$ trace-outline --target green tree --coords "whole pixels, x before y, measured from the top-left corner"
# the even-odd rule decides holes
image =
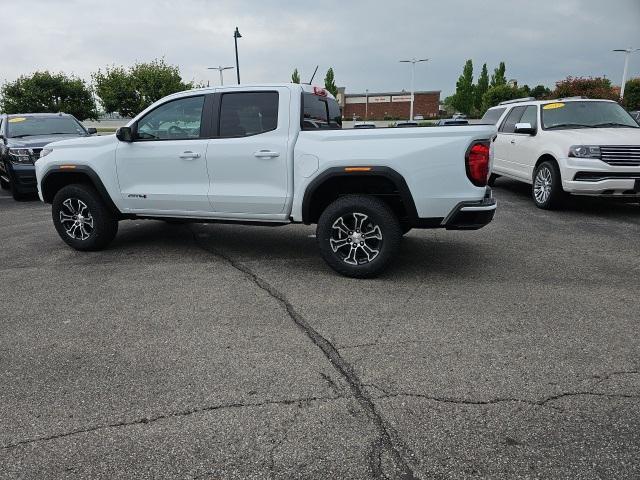
[[[629,80],[626,82],[624,95],[623,104],[627,109],[631,111],[636,110],[640,110],[640,77]]]
[[[473,64],[471,59],[466,61],[463,71],[456,84],[456,91],[451,102],[455,109],[460,112],[469,115],[472,113],[474,106],[474,96],[473,73]]]
[[[300,76],[298,71],[297,68],[295,68],[291,77],[292,84],[293,83],[300,84]]]
[[[489,79],[487,67],[486,62],[482,68],[480,76],[478,78],[477,84],[475,88],[474,99],[474,104],[476,111],[480,111],[482,109],[482,105],[483,97],[489,87]]]
[[[505,74],[506,72],[506,67],[504,62],[500,62],[499,66],[494,69],[494,73],[491,78],[490,87],[494,87],[502,85],[506,85],[507,82]]]
[[[485,111],[489,108],[498,105],[500,102],[525,97],[527,92],[522,88],[505,84],[492,87],[489,88],[483,97],[483,111]]]
[[[538,85],[532,89],[531,90],[529,94],[531,96],[537,99],[543,99],[548,98],[551,94],[551,90],[548,88],[542,85]]]
[[[104,73],[99,69],[93,76],[96,92],[106,112],[117,112],[121,115],[127,117],[134,116],[156,101],[170,94],[193,88],[193,83],[183,81],[176,66],[167,65],[163,59],[156,59],[148,63],[137,63],[128,69],[121,67],[107,67]]]
[[[619,97],[619,92],[611,84],[611,80],[601,77],[569,77],[556,83],[556,88],[553,93],[554,98],[563,98],[575,96],[584,96],[588,98],[617,100]]]
[[[338,92],[338,89],[335,83],[334,72],[332,68],[329,68],[327,72],[324,80],[325,88],[334,96],[336,96]]]
[[[63,112],[71,114],[80,120],[93,119],[97,118],[96,106],[90,89],[83,80],[72,76],[68,76],[62,73],[54,74],[44,71],[21,76],[13,82],[5,83],[0,90],[0,110],[6,113],[32,113]]]

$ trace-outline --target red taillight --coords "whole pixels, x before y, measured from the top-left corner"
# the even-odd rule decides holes
[[[475,142],[469,149],[466,156],[466,172],[469,179],[474,185],[481,187],[486,186],[489,174],[490,152],[490,145],[488,141],[486,142]]]
[[[327,96],[327,92],[326,89],[320,87],[314,86],[313,89],[313,93],[314,95],[326,97]]]

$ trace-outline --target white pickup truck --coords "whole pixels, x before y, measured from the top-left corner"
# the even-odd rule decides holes
[[[217,222],[274,225],[296,223],[317,224],[317,241],[324,260],[339,273],[354,277],[372,277],[386,267],[398,248],[402,235],[412,228],[477,229],[491,222],[497,205],[487,184],[496,128],[488,125],[434,128],[341,129],[341,112],[335,99],[322,88],[295,84],[278,84],[197,89],[171,95],[151,105],[114,135],[56,142],[45,147],[35,165],[40,200],[52,204],[53,222],[62,240],[79,251],[104,249],[115,237],[119,220],[141,218],[188,222]]]

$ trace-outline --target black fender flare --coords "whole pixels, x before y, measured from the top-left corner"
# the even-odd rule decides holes
[[[107,206],[117,217],[122,218],[123,215],[113,201],[99,176],[91,167],[84,165],[72,165],[73,169],[63,165],[64,166],[53,166],[44,174],[40,183],[43,200],[47,203],[52,203],[54,194],[47,194],[47,184],[53,180],[61,177],[82,176],[86,177],[98,193]]]
[[[365,167],[332,167],[327,169],[322,172],[311,181],[306,188],[304,193],[302,205],[302,222],[306,224],[310,223],[312,200],[317,190],[327,181],[336,177],[384,177],[391,181],[395,186],[398,191],[406,210],[410,224],[418,224],[418,215],[414,200],[410,190],[403,176],[395,170],[389,167],[383,166],[367,166]]]

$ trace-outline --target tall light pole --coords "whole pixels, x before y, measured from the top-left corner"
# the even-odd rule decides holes
[[[428,58],[424,59],[416,59],[415,58],[408,60],[400,60],[401,63],[412,63],[411,86],[411,94],[410,117],[409,121],[413,121],[414,113],[414,94],[415,88],[414,90],[415,72],[415,63],[425,62],[429,60]]]
[[[625,52],[625,60],[623,74],[621,89],[620,94],[620,99],[623,99],[628,70],[628,66],[630,54],[639,50],[639,49],[635,49],[631,47],[625,49],[616,49],[612,51],[617,52]]]
[[[365,108],[365,121],[369,120],[368,119],[368,89],[365,89],[365,95],[366,99]]]
[[[220,85],[224,85],[223,76],[223,71],[226,70],[235,68],[231,66],[222,67],[224,66],[220,66],[216,67],[208,67],[209,70],[217,70],[219,71],[220,79]]]
[[[242,38],[242,36],[239,31],[237,26],[234,32],[235,51],[236,61],[237,82],[239,85],[240,83],[240,73],[239,68],[238,53],[238,49],[237,42],[238,38]]]

